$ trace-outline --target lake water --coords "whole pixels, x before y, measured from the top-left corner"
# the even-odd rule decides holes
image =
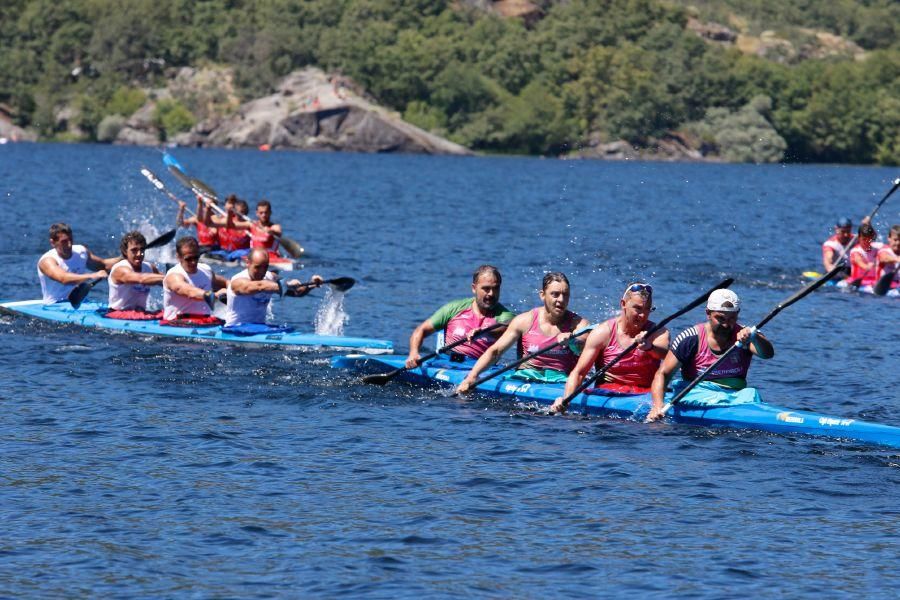
[[[458,399],[401,384],[369,388],[328,365],[328,355],[153,340],[1,316],[0,321],[0,512],[0,597],[364,597],[368,598],[658,596],[889,596],[900,584],[900,452],[818,439],[597,419],[539,416],[508,402]],[[840,215],[860,220],[888,190],[896,168],[573,162],[524,158],[464,158],[177,149],[174,153],[190,172],[224,193],[272,200],[275,219],[311,252],[300,275],[351,276],[359,281],[344,299],[345,334],[390,339],[404,353],[410,331],[444,301],[468,295],[471,271],[482,262],[497,264],[504,276],[502,300],[517,312],[536,306],[539,280],[546,270],[564,270],[573,284],[571,308],[595,321],[612,315],[626,283],[643,278],[653,283],[658,316],[670,314],[727,275],[744,301],[743,322],[754,323],[801,286],[800,272],[819,267],[820,244]],[[61,219],[74,226],[76,241],[111,256],[123,231],[137,225],[162,231],[174,226],[175,207],[138,173],[145,164],[185,197],[153,148],[9,144],[0,148],[0,186],[5,224],[0,245],[0,280],[6,301],[39,297],[34,263],[47,248],[47,226]],[[750,380],[775,404],[900,425],[900,301],[822,291],[785,310],[765,328],[778,353],[770,362],[755,361]],[[319,292],[275,305],[275,318],[311,330],[324,298]],[[900,220],[900,195],[890,199],[874,222],[881,233]],[[677,331],[703,319],[700,309],[672,325]]]

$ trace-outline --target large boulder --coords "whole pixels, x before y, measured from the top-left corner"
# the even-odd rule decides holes
[[[189,133],[177,137],[175,141],[180,144],[200,146],[254,147],[310,149],[327,149],[364,152],[397,152],[443,154],[471,154],[468,149],[406,123],[396,114],[376,105],[348,79],[338,76],[329,77],[320,69],[309,67],[290,74],[280,81],[273,94],[244,103],[232,116],[200,122]]]

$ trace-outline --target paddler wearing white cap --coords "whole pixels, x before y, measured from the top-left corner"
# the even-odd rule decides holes
[[[706,376],[706,381],[728,390],[739,390],[746,387],[746,377],[753,355],[767,360],[773,357],[775,352],[772,344],[762,333],[738,323],[741,302],[737,294],[728,289],[717,289],[709,296],[706,309],[707,320],[691,327],[675,337],[665,358],[655,375],[651,388],[653,403],[647,420],[661,419],[665,390],[674,372],[680,367],[684,382],[689,382],[715,362],[739,340],[742,345],[730,352],[725,360]]]

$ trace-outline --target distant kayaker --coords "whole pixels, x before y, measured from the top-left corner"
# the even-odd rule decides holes
[[[620,301],[621,313],[616,317],[608,320],[596,327],[589,335],[577,364],[569,375],[563,395],[554,402],[550,409],[551,413],[564,411],[563,398],[569,397],[581,384],[592,368],[600,369],[637,341],[640,345],[612,366],[604,375],[598,387],[609,390],[626,393],[645,393],[649,391],[656,372],[668,349],[669,331],[664,328],[654,333],[648,340],[645,333],[656,325],[649,319],[653,306],[653,290],[650,284],[636,282],[627,286]]]
[[[900,224],[896,224],[891,227],[887,243],[878,251],[877,258],[877,281],[886,275],[893,274],[889,288],[893,290],[892,295],[900,288]]]
[[[457,389],[461,393],[467,393],[483,371],[498,360],[509,347],[518,342],[518,354],[520,358],[554,343],[568,340],[574,345],[578,340],[570,340],[573,331],[589,326],[588,320],[569,310],[570,284],[565,275],[559,272],[551,272],[544,276],[539,294],[542,305],[512,319],[505,331],[481,356]],[[531,359],[518,367],[507,378],[554,383],[563,381],[578,361],[578,356],[567,343]]]
[[[304,296],[324,281],[320,275],[312,275],[313,285],[306,286],[296,279],[290,280],[281,286],[276,275],[268,270],[269,262],[269,254],[264,248],[254,248],[248,256],[248,267],[230,279],[227,289],[226,327],[255,326],[265,326],[269,303],[274,294],[279,294],[284,288],[284,295],[297,297]]]
[[[696,325],[680,333],[672,342],[671,347],[654,377],[652,384],[652,407],[647,420],[661,419],[665,390],[674,372],[681,367],[682,380],[689,382],[711,365],[726,351],[738,341],[742,343],[742,347],[734,349],[706,378],[703,388],[699,386],[691,393],[705,392],[713,404],[717,395],[724,396],[730,391],[741,390],[746,387],[746,378],[753,355],[767,360],[775,355],[774,347],[764,335],[753,328],[740,325],[738,320],[741,304],[739,297],[733,291],[726,289],[716,289],[708,298],[706,312],[708,321]]]
[[[161,285],[164,277],[157,269],[144,261],[147,242],[145,237],[138,231],[131,231],[124,235],[120,244],[122,259],[113,265],[109,272],[108,283],[109,293],[108,298],[109,310],[106,315],[109,318],[136,319],[146,318],[157,319],[161,317],[161,311],[153,313],[147,312],[147,304],[151,286]]]
[[[507,323],[516,316],[499,302],[502,279],[499,271],[491,265],[482,265],[474,272],[472,280],[472,291],[474,299],[468,298],[452,301],[444,305],[414,330],[409,340],[410,350],[405,364],[407,368],[415,368],[420,358],[420,348],[424,339],[442,328],[445,333],[444,343],[449,344],[465,338],[470,340],[458,346],[454,349],[457,354],[477,359],[489,348],[498,335],[502,332],[502,328],[480,337],[474,337],[480,330],[496,323]]]
[[[234,260],[238,256],[234,254],[242,250],[250,250],[250,237],[247,230],[234,227],[234,222],[241,219],[240,215],[246,216],[248,212],[248,206],[246,202],[240,199],[235,194],[227,196],[224,205],[227,215],[211,215],[210,219],[217,229],[218,243],[222,251],[232,255],[225,258]]]
[[[68,224],[60,222],[52,225],[49,230],[49,239],[52,249],[42,255],[38,263],[38,275],[42,290],[43,302],[49,304],[68,300],[68,296],[78,283],[104,278],[108,275],[106,270],[118,261],[118,257],[104,259],[94,254],[84,245],[75,245],[72,230]]]
[[[849,251],[850,267],[850,274],[848,278],[840,282],[840,286],[859,286],[861,290],[869,291],[877,280],[876,271],[877,254],[882,244],[874,244],[877,236],[876,230],[868,223],[862,223],[858,229],[858,243]]]
[[[175,249],[180,263],[168,271],[163,279],[163,301],[164,319],[161,324],[180,326],[209,325],[221,324],[222,321],[211,315],[211,307],[214,302],[213,293],[226,287],[228,281],[220,275],[214,274],[209,266],[198,262],[200,257],[200,246],[197,239],[189,236],[178,239]]]
[[[271,203],[267,200],[260,200],[256,207],[256,214],[257,220],[252,222],[235,220],[232,226],[237,229],[250,230],[250,248],[263,248],[269,252],[270,258],[279,257],[278,247],[279,241],[277,236],[281,236],[282,228],[280,224],[271,221],[272,211]]]
[[[837,261],[846,251],[846,249],[853,237],[852,230],[853,224],[849,218],[844,217],[840,219],[835,223],[834,230],[834,234],[822,244],[822,262],[825,272],[828,272],[836,266]]]
[[[208,200],[199,195],[197,197],[197,207],[195,215],[187,218],[184,217],[186,207],[186,203],[179,201],[179,207],[176,220],[179,227],[184,227],[195,226],[197,233],[197,239],[201,254],[219,250],[218,230],[214,225],[212,221],[213,211],[207,206],[207,202],[215,204],[215,200]]]

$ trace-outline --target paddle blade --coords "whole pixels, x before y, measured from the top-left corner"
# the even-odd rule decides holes
[[[193,187],[198,190],[204,195],[212,199],[218,199],[218,195],[215,190],[206,184],[202,181],[196,178],[190,178],[190,181]]]
[[[184,168],[171,154],[164,152],[163,155],[163,161],[165,165],[171,169],[173,168],[176,169],[182,173],[186,172]]]
[[[894,274],[893,272],[887,272],[877,281],[873,288],[874,295],[879,296],[885,296],[890,289]]]
[[[356,282],[355,279],[348,277],[342,277],[325,281],[329,284],[334,287],[337,291],[344,292],[348,290],[354,286]]]
[[[182,171],[178,168],[173,166],[169,166],[169,170],[176,179],[185,187],[193,191],[194,186],[190,178]]]
[[[69,294],[68,299],[73,308],[78,309],[84,300],[88,295],[93,286],[96,282],[96,280],[92,282],[86,281],[78,284]]]
[[[146,247],[147,249],[159,247],[164,246],[171,242],[174,238],[177,232],[177,229],[172,229],[148,243]]]
[[[297,242],[284,236],[280,236],[280,244],[289,255],[294,258],[300,258],[305,253],[305,249]]]
[[[382,386],[388,383],[395,375],[399,373],[402,369],[390,372],[378,374],[374,374],[366,376],[362,378],[362,382],[367,384],[380,385]]]

